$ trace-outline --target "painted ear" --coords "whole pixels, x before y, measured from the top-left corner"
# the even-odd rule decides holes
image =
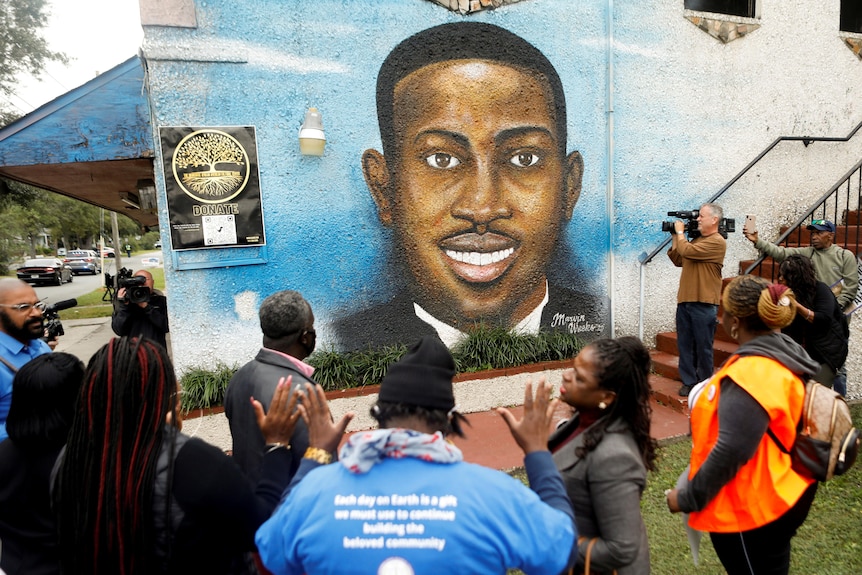
[[[373,149],[367,149],[362,156],[362,169],[367,186],[377,207],[379,220],[384,226],[391,227],[392,219],[392,210],[393,200],[390,185],[390,177],[383,154]]]
[[[584,168],[582,156],[578,151],[573,151],[567,156],[564,177],[564,187],[565,219],[570,220],[572,216],[574,208],[579,198],[581,192],[583,172]]]

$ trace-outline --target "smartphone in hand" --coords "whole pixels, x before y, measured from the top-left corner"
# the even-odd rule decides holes
[[[752,234],[757,233],[756,224],[756,216],[752,215],[746,215],[743,231],[744,234]]]

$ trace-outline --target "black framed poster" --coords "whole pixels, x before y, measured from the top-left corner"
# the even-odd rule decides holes
[[[265,241],[258,166],[255,127],[160,127],[160,133],[172,246],[174,250],[265,245]]]

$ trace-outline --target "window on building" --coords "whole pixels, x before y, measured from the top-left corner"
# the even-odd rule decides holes
[[[684,0],[684,5],[685,9],[752,18],[756,18],[756,0]],[[842,0],[842,6],[845,1],[849,4],[855,0]]]
[[[845,32],[862,33],[862,3],[858,0],[841,0],[840,11],[840,30]]]

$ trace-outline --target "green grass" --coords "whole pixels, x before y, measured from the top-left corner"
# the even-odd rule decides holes
[[[110,301],[104,299],[106,292],[105,287],[101,287],[91,292],[76,298],[78,305],[67,310],[64,310],[59,313],[61,321],[75,319],[84,319],[108,317],[112,315],[113,308]],[[160,267],[147,268],[152,273],[154,281],[154,287],[160,290],[164,290],[165,283],[164,274],[164,269]]]
[[[845,575],[862,573],[862,461],[858,461],[845,475],[820,484],[813,506],[806,521],[792,541],[791,573],[807,573],[819,575]],[[679,475],[687,465],[691,447],[690,439],[661,445],[657,465],[657,471],[649,474],[641,505],[650,545],[652,575],[720,575],[724,572],[706,533],[702,539],[700,547],[700,562],[698,568],[693,565],[681,517],[668,512],[663,490],[674,486]],[[862,402],[851,406],[855,426],[862,429]],[[512,473],[523,481],[527,480],[521,468]]]

